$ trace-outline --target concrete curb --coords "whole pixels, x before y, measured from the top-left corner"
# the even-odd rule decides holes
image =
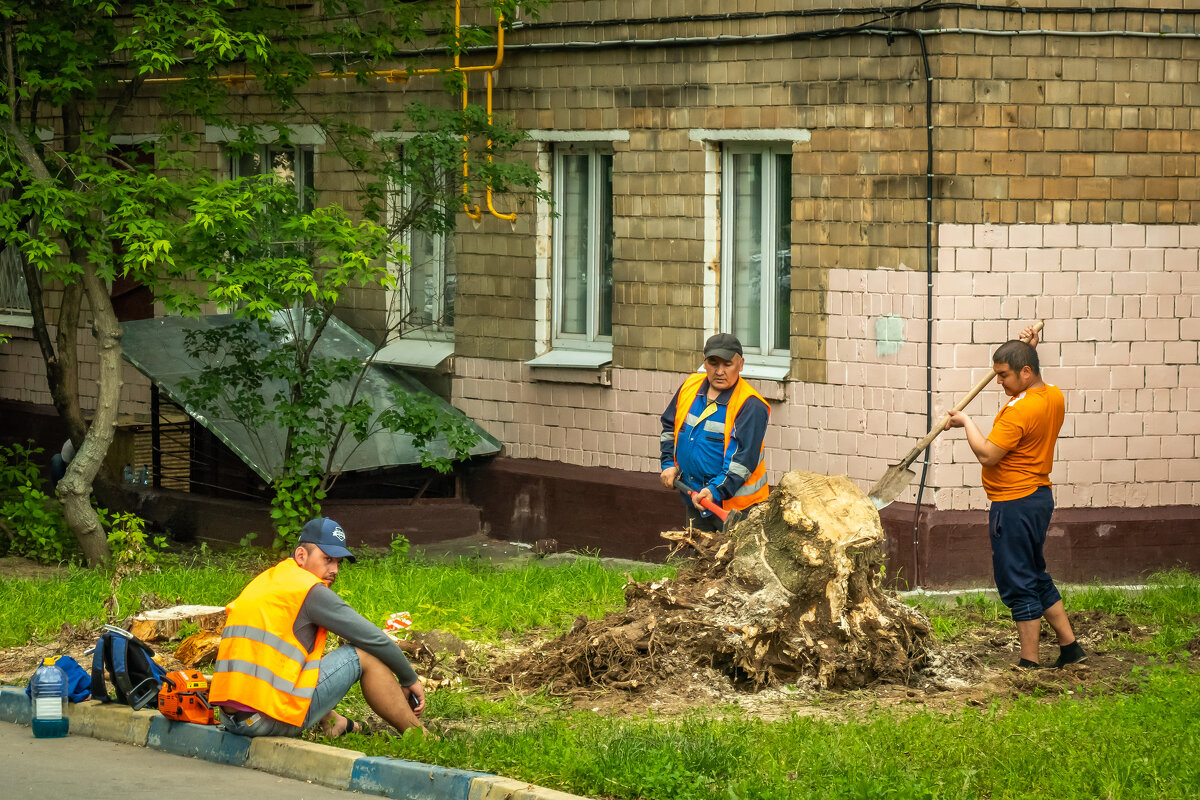
[[[215,727],[173,721],[152,710],[135,711],[125,706],[90,701],[68,705],[70,733],[153,749],[230,765],[251,767],[283,777],[316,783],[332,788],[407,800],[585,800],[578,796],[498,776],[385,757],[369,757],[363,753],[290,738],[274,737],[247,738],[230,734]],[[0,721],[28,725],[31,721],[31,703],[21,687],[0,686]]]

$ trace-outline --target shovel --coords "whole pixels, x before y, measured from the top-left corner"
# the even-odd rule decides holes
[[[914,471],[909,468],[918,455],[928,447],[946,427],[950,417],[947,412],[941,419],[907,454],[899,463],[890,466],[868,495],[878,511],[895,501],[904,491],[916,476]],[[985,377],[973,387],[969,393],[954,406],[954,411],[961,411],[996,377],[994,372]],[[1035,335],[1042,330],[1044,323],[1040,321],[1033,326]],[[1020,341],[1028,341],[1027,337],[1022,337]]]
[[[743,515],[742,511],[736,509],[727,511],[707,498],[700,498],[701,505],[722,521],[722,531],[726,532],[742,519]],[[674,481],[675,488],[686,493],[690,498],[695,498],[698,494],[679,478]]]

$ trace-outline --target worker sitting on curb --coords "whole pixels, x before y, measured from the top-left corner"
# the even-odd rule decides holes
[[[425,708],[424,689],[403,651],[378,627],[369,622],[332,591],[342,560],[355,561],[341,526],[326,517],[306,522],[292,556],[258,575],[227,608],[227,619],[220,643],[210,690],[210,702],[220,707],[223,727],[231,733],[247,736],[293,736],[320,723],[320,731],[331,737],[366,730],[363,724],[339,715],[334,709],[354,683],[360,682],[365,700],[377,714],[399,731],[422,726],[420,718]],[[331,631],[348,644],[324,654],[326,631]]]
[[[705,345],[703,370],[687,377],[661,416],[662,432],[660,438],[661,464],[660,480],[665,488],[673,490],[677,478],[697,494],[691,498],[684,496],[685,523],[698,529],[713,532],[720,530],[720,522],[701,505],[704,499],[717,503],[726,511],[743,510],[766,499],[768,495],[763,443],[770,411],[767,401],[740,376],[744,363],[740,341],[733,334],[719,333],[708,339]]]

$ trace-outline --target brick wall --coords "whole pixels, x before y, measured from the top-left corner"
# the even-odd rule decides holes
[[[946,225],[939,229],[939,272],[935,275],[933,403],[935,419],[990,371],[991,352],[1031,320],[1046,320],[1045,341],[1039,349],[1045,380],[1063,388],[1068,410],[1052,478],[1060,507],[1200,505],[1200,327],[1193,309],[1200,307],[1200,226]],[[773,405],[766,447],[769,479],[774,482],[789,468],[848,475],[866,490],[928,430],[925,414],[925,274],[913,270],[828,270],[827,383],[789,382]],[[682,378],[677,372],[613,369],[613,387],[578,387],[535,381],[521,364],[460,358],[454,402],[504,443],[509,456],[639,471],[657,471],[659,416]],[[951,430],[933,444],[926,501],[940,509],[985,508],[978,466],[961,432]],[[1003,399],[993,384],[967,407],[986,432]],[[774,397],[782,387],[750,381]],[[914,502],[915,485],[899,500]]]

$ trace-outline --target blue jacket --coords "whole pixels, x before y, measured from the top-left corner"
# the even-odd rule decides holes
[[[725,452],[723,432],[728,404],[735,387],[723,390],[713,403],[714,409],[706,414],[709,383],[704,380],[687,415],[699,421],[691,426],[685,421],[676,444],[674,432],[678,389],[661,417],[660,456],[661,466],[664,470],[678,462],[682,481],[698,492],[707,486],[717,502],[725,502],[737,492],[757,466],[770,411],[765,403],[754,397],[745,400],[735,421],[729,449]]]

